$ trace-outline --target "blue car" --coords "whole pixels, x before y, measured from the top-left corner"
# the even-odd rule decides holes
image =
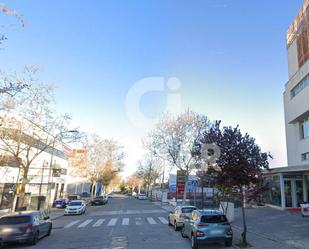
[[[181,231],[182,237],[191,239],[191,243],[192,249],[198,249],[200,245],[210,243],[224,243],[226,247],[232,247],[233,233],[231,226],[228,222],[226,217],[221,211],[215,210],[196,210],[192,212],[192,217],[186,217]]]
[[[66,208],[67,204],[67,203],[66,199],[58,199],[53,202],[53,207],[56,208]]]

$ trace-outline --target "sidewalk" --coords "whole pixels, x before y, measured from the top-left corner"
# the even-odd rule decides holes
[[[298,213],[291,214],[286,211],[282,211],[266,207],[261,208],[254,208],[246,209],[247,225],[248,230],[247,235],[247,239],[252,248],[261,249],[309,249],[309,218],[304,218]],[[236,245],[241,241],[242,225],[241,209],[235,209],[235,220],[232,224],[234,235],[233,244],[234,248],[240,248]],[[161,204],[161,202],[152,202],[156,205],[159,206],[168,212],[172,211],[174,207],[168,204]]]
[[[63,216],[64,216],[64,209],[56,209],[52,208],[50,213],[49,215],[51,219],[51,220],[55,220]]]

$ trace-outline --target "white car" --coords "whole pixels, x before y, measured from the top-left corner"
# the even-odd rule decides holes
[[[146,200],[147,198],[145,194],[139,194],[138,197],[139,200]]]
[[[168,221],[169,225],[173,225],[176,232],[179,228],[183,227],[184,222],[186,217],[191,217],[191,212],[197,209],[195,206],[178,206],[169,214],[168,219]]]
[[[65,211],[64,215],[73,215],[84,214],[86,211],[86,205],[84,201],[80,200],[76,200],[69,202],[69,203],[66,208]]]

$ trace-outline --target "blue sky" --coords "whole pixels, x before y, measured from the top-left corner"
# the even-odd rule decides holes
[[[304,0],[261,0],[257,1],[233,0],[168,1],[164,0],[98,1],[55,1],[15,0],[6,1],[10,8],[15,8],[24,15],[27,24],[25,28],[21,28],[14,18],[1,15],[0,21],[6,24],[0,28],[10,37],[0,52],[0,69],[20,71],[24,65],[35,64],[41,66],[41,80],[57,85],[56,96],[59,111],[72,113],[76,124],[88,131],[97,132],[103,136],[118,138],[127,148],[127,163],[126,172],[132,172],[142,152],[140,140],[146,134],[129,123],[125,110],[125,98],[130,88],[138,81],[146,77],[177,77],[181,82],[180,91],[183,109],[189,108],[208,115],[210,119],[221,119],[225,125],[239,125],[242,130],[248,132],[255,137],[263,149],[272,153],[275,159],[271,162],[272,166],[286,166],[284,120],[282,95],[287,77],[287,64],[285,40],[285,33]],[[169,91],[158,93],[148,93],[141,100],[141,109],[147,116],[155,116],[163,110]]]

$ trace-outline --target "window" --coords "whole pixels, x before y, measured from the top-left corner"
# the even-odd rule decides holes
[[[216,223],[227,222],[227,220],[225,216],[223,215],[203,215],[201,218],[201,222],[206,223]]]
[[[306,119],[305,120],[301,122],[301,138],[303,139],[309,137],[309,120],[308,118]]]
[[[4,217],[0,219],[0,225],[15,225],[19,224],[28,223],[31,221],[31,216],[7,216],[9,217]]]
[[[308,37],[309,33],[308,22],[304,21],[302,24],[302,25],[301,29],[297,38],[297,44],[298,58],[298,62],[299,68],[304,65],[309,58],[309,48]]]
[[[291,98],[295,97],[298,94],[307,86],[309,85],[309,73],[305,78],[301,80],[302,81],[298,83],[291,91]]]
[[[305,153],[304,153],[300,156],[302,157],[302,161],[308,161],[309,159],[309,152]]]
[[[191,212],[197,209],[192,207],[188,207],[186,208],[182,208],[182,213],[193,213]]]

